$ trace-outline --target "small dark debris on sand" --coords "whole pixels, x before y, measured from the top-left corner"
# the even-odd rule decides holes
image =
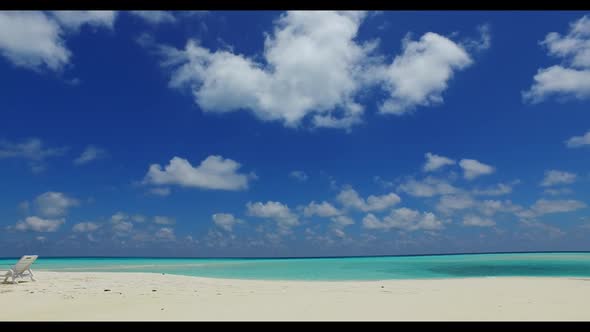
[[[104,289],[104,292],[109,292],[112,290],[108,289]]]
[[[152,292],[156,292],[157,290],[156,289],[152,289]]]

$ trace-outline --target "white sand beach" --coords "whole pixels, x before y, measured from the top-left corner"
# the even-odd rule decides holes
[[[273,281],[218,279],[148,273],[136,273],[36,272],[36,282],[22,282],[17,285],[0,283],[0,298],[3,304],[0,316],[1,321],[137,321],[156,320],[221,321],[340,321],[344,320],[359,321],[522,320],[590,320],[590,279],[578,278],[526,278],[522,277],[425,280],[351,281],[340,282],[316,281]]]

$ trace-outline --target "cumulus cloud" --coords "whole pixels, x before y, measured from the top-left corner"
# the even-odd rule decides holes
[[[495,226],[496,223],[493,220],[474,215],[468,215],[463,218],[463,224],[464,226],[485,227],[490,227]]]
[[[585,203],[575,200],[553,200],[539,199],[532,205],[531,210],[533,212],[538,216],[548,214],[555,213],[559,213],[570,212],[587,207]]]
[[[228,232],[232,232],[233,231],[233,227],[237,224],[243,223],[243,221],[239,219],[234,217],[232,214],[226,213],[217,213],[212,215],[212,219],[213,219],[215,225],[223,229]]]
[[[270,219],[276,222],[281,230],[286,231],[295,226],[299,225],[299,221],[297,215],[292,212],[291,211],[288,206],[279,202],[267,201],[266,203],[258,202],[253,203],[249,201],[246,206],[248,215],[256,217]]]
[[[308,176],[305,172],[301,171],[293,171],[289,173],[289,177],[290,177],[299,181],[303,182],[307,181],[309,177]]]
[[[49,232],[53,232],[57,231],[60,226],[65,223],[65,219],[45,219],[35,216],[31,216],[22,221],[18,221],[15,226],[15,229],[19,231]]]
[[[146,221],[146,217],[140,214],[129,215],[126,213],[120,211],[112,215],[110,219],[112,223],[129,222],[131,222],[142,223]]]
[[[543,233],[548,235],[553,238],[560,237],[566,233],[557,227],[536,221],[532,220],[525,220],[520,220],[520,225],[524,226],[529,229],[536,231],[539,231]],[[532,234],[528,233],[523,235],[527,236],[526,237],[538,239],[539,238],[538,234]]]
[[[426,162],[423,167],[423,171],[426,172],[431,172],[439,169],[443,167],[448,165],[452,165],[456,164],[456,161],[446,157],[427,152],[425,155],[426,159]]]
[[[544,178],[540,184],[541,186],[546,187],[555,186],[553,185],[570,184],[575,182],[577,175],[569,172],[556,170],[549,170],[545,171]]]
[[[521,206],[517,205],[513,203],[509,200],[499,201],[501,200],[485,200],[479,203],[477,207],[480,211],[482,213],[487,216],[491,216],[495,214],[500,212],[518,214],[522,213],[525,209]]]
[[[332,218],[331,219],[332,223],[333,222],[334,227],[338,228],[342,228],[346,226],[354,224],[354,220],[348,216],[340,215]]]
[[[128,236],[134,227],[132,223],[127,221],[123,221],[119,222],[113,223],[112,228],[116,236]]]
[[[390,65],[383,63],[385,58],[374,53],[379,42],[375,40],[361,44],[356,39],[359,28],[367,15],[363,12],[327,11],[289,11],[278,18],[271,33],[266,34],[261,60],[226,49],[211,50],[202,46],[195,40],[189,40],[183,49],[160,45],[147,38],[139,39],[142,45],[156,50],[163,58],[163,66],[171,71],[170,88],[189,89],[200,108],[205,112],[227,113],[242,110],[249,110],[261,121],[278,121],[289,127],[299,127],[306,118],[313,127],[343,128],[349,131],[352,126],[362,123],[364,108],[357,99],[362,92],[375,85],[381,86],[388,93],[387,100],[380,104],[380,112],[399,114],[408,112],[419,106],[425,106],[442,103],[442,96],[455,72],[465,68],[473,62],[462,46],[441,35],[431,32],[424,34],[418,41],[404,40],[403,51]]]
[[[58,192],[45,192],[37,197],[34,202],[35,209],[41,216],[49,218],[65,216],[67,213],[69,208],[80,205],[77,199],[69,197],[62,193]]]
[[[366,14],[358,12],[302,11],[298,12],[288,12],[276,20],[273,33],[266,35],[263,52],[265,63],[224,50],[211,51],[201,46],[195,40],[189,40],[183,51],[166,47],[160,49],[167,59],[165,63],[174,68],[169,86],[176,88],[187,87],[192,91],[196,101],[205,112],[229,112],[245,109],[251,110],[255,116],[264,121],[280,121],[291,128],[297,126],[306,115],[314,115],[313,121],[316,126],[333,127],[345,127],[359,122],[363,109],[353,98],[361,86],[360,73],[364,59],[371,50],[370,46],[360,45],[354,41],[359,26]]]
[[[457,210],[462,210],[467,209],[473,207],[476,203],[469,195],[463,194],[457,195],[446,195],[441,197],[436,207],[437,210],[442,212],[446,214],[449,214]]]
[[[73,232],[83,233],[87,233],[92,232],[98,229],[100,226],[99,224],[92,222],[82,222],[74,225],[72,229]]]
[[[466,49],[475,51],[480,52],[489,49],[491,46],[491,29],[489,24],[483,24],[479,26],[478,25],[477,29],[480,34],[479,39],[474,39],[470,38],[466,39],[463,43]]]
[[[33,11],[2,11],[0,15],[0,54],[16,66],[36,70],[45,68],[55,71],[59,71],[70,62],[71,52],[65,44],[65,36],[70,32],[76,32],[82,25],[87,24],[95,27],[102,26],[112,28],[116,13],[105,11],[59,11],[48,13]]]
[[[175,16],[171,12],[165,11],[154,10],[148,11],[139,11],[129,11],[130,14],[142,19],[148,23],[156,25],[166,23],[175,23],[177,20]]]
[[[413,231],[422,230],[433,231],[440,230],[444,228],[443,222],[436,217],[432,212],[422,212],[406,208],[399,208],[391,211],[389,215],[385,217],[381,220],[371,213],[363,218],[363,227],[367,229],[382,229],[386,230],[393,229],[399,229],[405,231]]]
[[[163,227],[158,230],[154,235],[156,239],[166,241],[174,241],[176,238],[175,234],[173,229],[169,227]]]
[[[160,225],[173,225],[177,222],[172,218],[164,216],[154,216],[153,218],[153,222]]]
[[[81,165],[86,164],[92,161],[104,158],[108,155],[106,151],[106,150],[103,149],[92,145],[88,145],[79,157],[74,160],[74,164],[77,165]]]
[[[212,155],[203,160],[198,167],[193,167],[188,160],[178,157],[172,158],[169,163],[164,169],[158,164],[151,164],[143,182],[154,185],[177,185],[185,187],[190,187],[219,190],[244,190],[248,188],[248,182],[253,176],[239,173],[237,173],[242,164],[230,159],[224,159],[223,157]]]
[[[307,205],[304,209],[304,217],[311,217],[315,215],[322,217],[335,217],[343,213],[331,204],[327,202],[317,203],[313,201]]]
[[[145,222],[146,219],[145,216],[138,214],[136,214],[130,217],[130,219],[134,222],[141,223]]]
[[[509,184],[503,183],[499,183],[495,186],[484,189],[476,189],[472,191],[474,195],[489,196],[497,196],[506,195],[511,193],[513,189],[513,185],[520,183],[520,181],[515,181]]]
[[[70,11],[67,10],[63,11],[55,11],[51,12],[60,24],[62,26],[67,29],[79,30],[81,26],[86,25],[94,27],[102,27],[112,29],[114,24],[117,13],[114,11],[95,10],[87,11]]]
[[[494,167],[482,163],[476,160],[472,159],[460,159],[459,166],[463,169],[464,173],[464,179],[471,180],[483,175],[487,175],[492,173],[495,171]]]
[[[0,14],[0,54],[16,66],[32,69],[38,69],[42,66],[52,70],[59,70],[70,61],[71,52],[66,47],[63,38],[63,32],[58,23],[41,12],[20,12],[2,11]]]
[[[407,193],[409,195],[416,197],[430,197],[440,195],[452,194],[458,192],[460,190],[444,180],[431,177],[426,177],[425,179],[421,180],[410,179],[399,185],[397,188],[398,191]]]
[[[390,95],[389,99],[382,103],[379,109],[381,113],[401,115],[413,110],[418,106],[429,106],[443,103],[442,93],[448,88],[448,83],[456,72],[470,66],[473,62],[469,55],[462,46],[441,35],[431,32],[427,32],[419,40],[413,41],[407,36],[403,42],[403,53],[395,58],[393,62],[386,70],[384,74],[384,86]]]
[[[576,136],[572,137],[565,142],[565,143],[568,148],[577,148],[585,146],[590,145],[590,130],[581,136]]]
[[[366,200],[359,196],[359,195],[353,188],[349,188],[343,190],[338,194],[337,199],[344,207],[350,208],[354,208],[365,212],[374,211],[379,211],[384,210],[399,203],[401,200],[399,196],[394,193],[384,194],[386,195],[378,196],[370,195]]]
[[[118,212],[111,216],[111,220],[113,223],[117,223],[129,219],[129,216],[126,214],[122,212]]]
[[[553,188],[548,188],[543,191],[544,194],[553,195],[553,196],[562,195],[572,194],[574,192],[569,188],[557,188],[559,189]]]
[[[523,99],[528,102],[537,103],[542,101],[552,96],[556,96],[569,97],[579,99],[587,99],[590,95],[590,19],[586,15],[570,24],[570,29],[567,35],[562,35],[556,32],[550,32],[540,44],[547,48],[549,55],[563,59],[563,64],[551,66],[547,68],[540,68],[534,77],[534,83],[528,91],[523,92]]]
[[[46,158],[57,157],[64,155],[67,151],[67,147],[44,147],[42,140],[35,138],[31,138],[20,142],[12,142],[5,140],[0,140],[0,159],[9,158],[18,158],[27,160],[33,171],[39,171],[45,168],[44,164]]]

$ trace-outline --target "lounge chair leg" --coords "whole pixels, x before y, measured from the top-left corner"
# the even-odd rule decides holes
[[[36,281],[34,278],[33,274],[31,269],[28,270],[31,280],[34,281]]]

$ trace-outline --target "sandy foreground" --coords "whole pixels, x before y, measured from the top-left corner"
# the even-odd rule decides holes
[[[426,280],[348,281],[341,282],[323,281],[272,281],[219,279],[145,273],[35,272],[37,282],[22,282],[17,285],[0,283],[0,300],[3,304],[0,313],[0,321],[58,320],[63,321],[107,320],[112,321],[178,320],[201,321],[267,321],[276,320],[333,321],[352,320],[356,321],[483,320],[590,320],[590,278],[482,278]]]

